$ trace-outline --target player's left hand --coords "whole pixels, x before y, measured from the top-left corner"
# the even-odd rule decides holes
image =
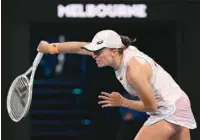
[[[106,92],[101,92],[101,95],[98,96],[99,99],[103,99],[103,100],[98,102],[98,104],[100,104],[102,108],[105,107],[117,107],[122,106],[122,105],[124,98],[125,97],[122,97],[120,93],[116,92],[113,92],[110,94]]]

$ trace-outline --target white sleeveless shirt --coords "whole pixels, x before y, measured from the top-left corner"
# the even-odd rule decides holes
[[[151,58],[147,55],[140,51],[135,47],[133,46],[129,46],[123,53],[123,57],[119,69],[115,71],[116,76],[117,78],[129,94],[136,96],[138,96],[139,93],[129,84],[126,77],[127,73],[127,65],[129,60],[133,58],[136,58],[139,62],[144,63],[148,63],[150,66],[152,70],[152,76],[150,82],[150,83],[155,94],[155,98],[156,98],[158,104],[158,108],[156,112],[146,112],[148,113],[146,114],[159,116],[158,119],[160,118],[160,119],[168,116],[174,113],[175,111],[175,103],[181,96],[185,95],[187,96],[173,79],[164,69]],[[154,119],[155,122],[159,120]]]

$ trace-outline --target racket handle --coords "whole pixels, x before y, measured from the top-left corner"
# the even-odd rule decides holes
[[[42,58],[44,54],[45,53],[38,52],[38,53],[33,63],[33,67],[37,67],[40,62],[40,61]]]

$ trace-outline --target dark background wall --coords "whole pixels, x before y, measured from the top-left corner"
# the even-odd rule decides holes
[[[43,1],[27,1],[23,0],[17,1],[11,0],[2,1],[2,87],[1,91],[2,101],[1,100],[2,106],[2,140],[11,140],[15,139],[28,140],[30,139],[31,132],[30,123],[30,118],[28,117],[22,121],[17,124],[10,121],[7,114],[5,105],[7,93],[10,84],[14,78],[20,73],[24,72],[25,69],[30,66],[30,23],[38,21],[57,21],[53,10],[57,2]],[[178,26],[177,38],[178,58],[178,69],[177,78],[178,82],[182,88],[186,91],[189,96],[191,100],[193,111],[195,115],[198,125],[200,121],[200,115],[198,107],[200,105],[198,100],[200,96],[199,93],[200,64],[199,60],[200,44],[199,40],[200,34],[200,19],[199,15],[200,11],[200,2],[196,1],[183,1],[185,2],[164,1],[163,3],[152,0],[149,4],[155,6],[150,16],[150,20],[163,21],[169,22],[172,21],[176,22]],[[197,129],[192,131],[192,140],[198,140],[200,136],[198,127]]]
[[[199,96],[198,91],[198,80],[200,77],[199,73],[200,69],[200,63],[198,62],[200,59],[198,53],[200,49],[199,47],[200,45],[199,39],[200,35],[200,20],[198,16],[199,10],[199,4],[195,3],[191,3],[191,4],[187,6],[188,8],[187,12],[185,12],[186,17],[184,18],[183,16],[184,21],[184,25],[183,23],[184,29],[183,34],[182,45],[180,49],[181,61],[180,74],[180,81],[183,88],[190,96],[192,106],[194,110],[194,115],[195,115],[197,119],[197,123],[199,124],[200,120],[199,106],[199,102],[198,100]],[[192,132],[193,139],[198,139],[200,131],[198,127],[196,130]]]

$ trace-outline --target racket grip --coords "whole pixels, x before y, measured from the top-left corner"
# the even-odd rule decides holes
[[[38,52],[38,53],[33,63],[33,67],[37,67],[40,62],[40,61],[42,58],[44,54],[45,53]]]

